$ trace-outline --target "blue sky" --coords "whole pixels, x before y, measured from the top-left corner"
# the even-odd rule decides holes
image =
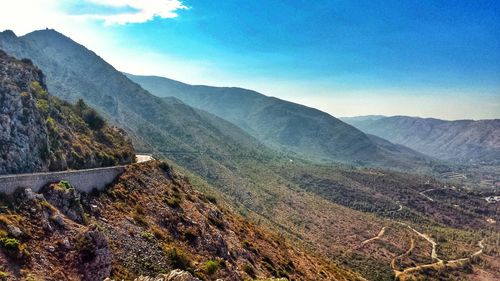
[[[54,4],[47,9],[67,22],[70,17],[73,24],[63,24],[53,19],[37,19],[33,29],[47,26],[58,29],[92,49],[119,69],[132,73],[160,75],[190,83],[224,86],[239,86],[257,90],[266,94],[316,107],[337,116],[361,115],[365,114],[412,115],[450,119],[475,118],[500,118],[500,1],[428,1],[422,0],[347,1],[325,0],[309,1],[293,0],[244,1],[228,0],[221,1],[183,0],[117,0],[59,1],[49,0]],[[9,28],[21,34],[30,30],[15,30],[19,24],[0,20],[0,28]]]

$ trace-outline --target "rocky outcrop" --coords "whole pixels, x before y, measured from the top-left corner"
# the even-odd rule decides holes
[[[44,120],[36,107],[36,101],[32,96],[30,86],[33,81],[43,81],[43,77],[40,71],[34,67],[29,61],[18,61],[7,56],[4,52],[0,51],[0,174],[17,173],[31,171],[44,171],[48,169],[49,161],[41,155],[46,147],[48,147],[48,137],[46,129],[44,125]]]
[[[44,83],[44,77],[41,71],[28,59],[16,60],[0,50],[0,174],[11,174],[91,168],[133,163],[134,155],[133,146],[123,130],[109,126],[93,109],[89,107],[81,100],[75,106],[50,95]]]
[[[192,276],[189,272],[177,269],[176,269],[167,274],[161,274],[155,277],[141,276],[135,279],[134,281],[201,281],[201,280]],[[104,281],[114,281],[111,279],[107,279]]]
[[[112,255],[105,236],[95,227],[93,227],[81,236],[78,241],[77,247],[79,247],[79,256],[81,264],[81,271],[84,277],[83,280],[89,281],[102,280],[110,276],[111,270]]]
[[[78,223],[83,224],[84,222],[84,211],[80,201],[80,194],[67,182],[62,181],[56,184],[51,184],[42,190],[43,195],[47,201],[57,208],[70,219]]]

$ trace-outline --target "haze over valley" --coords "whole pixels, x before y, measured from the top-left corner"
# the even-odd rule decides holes
[[[500,280],[500,138],[499,83],[493,78],[498,69],[498,40],[500,6],[486,1],[464,4],[358,2],[319,3],[249,3],[164,0],[144,1],[48,1],[39,11],[52,18],[29,12],[19,21],[21,3],[40,6],[33,1],[2,3],[0,31],[0,280],[157,280],[161,281],[238,280]]]

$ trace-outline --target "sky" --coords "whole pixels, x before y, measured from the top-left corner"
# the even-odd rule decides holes
[[[338,117],[375,114],[420,116],[447,119],[483,119],[500,118],[500,1],[474,0],[437,1],[417,0],[318,0],[314,1],[290,0],[245,1],[231,0],[217,1],[203,0],[1,0],[0,30],[10,29],[20,36],[36,29],[53,28],[91,49],[119,70],[135,74],[162,76],[188,83],[218,86],[235,86],[256,90],[264,94],[314,107]]]

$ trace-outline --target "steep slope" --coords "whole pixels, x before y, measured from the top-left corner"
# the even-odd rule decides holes
[[[28,60],[20,61],[8,56],[0,49],[0,174],[17,173],[25,173],[38,171],[76,169],[107,166],[133,162],[134,152],[131,142],[127,138],[122,130],[108,126],[105,122],[93,109],[89,108],[82,102],[75,105],[71,105],[50,95],[45,88],[43,73]]]
[[[392,142],[407,146],[418,151],[441,159],[457,161],[469,163],[477,163],[481,162],[495,164],[500,164],[500,119],[475,121],[471,120],[464,120],[450,121],[428,118],[422,118],[402,116],[389,117],[374,119],[352,119],[348,118],[342,119],[367,133],[373,134],[386,139]]]
[[[129,132],[137,149],[160,153],[194,170],[199,171],[203,177],[212,177],[206,167],[221,165],[220,155],[232,154],[245,155],[260,151],[265,149],[261,144],[240,129],[224,120],[188,106],[175,99],[163,100],[152,95],[130,80],[92,52],[56,31],[50,30],[44,30],[30,33],[22,37],[16,37],[12,32],[6,31],[0,35],[0,46],[11,54],[21,58],[28,57],[46,73],[46,83],[52,93],[66,100],[72,101],[82,98],[113,123]]]
[[[408,149],[403,153],[399,153],[400,149],[387,142],[383,147],[368,136],[360,131],[328,114],[312,108],[266,96],[256,92],[239,88],[221,88],[205,86],[196,86],[185,84],[165,78],[150,76],[138,76],[127,74],[129,78],[138,83],[153,94],[162,97],[176,97],[194,107],[208,111],[237,125],[267,145],[285,152],[292,152],[312,160],[324,162],[336,161],[360,164],[367,164],[403,168],[413,168],[426,165],[429,159]]]
[[[80,195],[67,183],[63,182],[49,185],[38,194],[28,190],[20,189],[11,197],[4,197],[0,202],[0,271],[3,280],[30,280],[30,278],[43,276],[44,280],[83,280],[96,281],[111,276],[117,280],[132,280],[140,275],[154,276],[176,269],[187,270],[202,280],[213,280],[220,278],[227,280],[244,280],[256,278],[284,277],[296,280],[356,280],[356,275],[329,262],[309,254],[299,247],[293,247],[284,239],[266,231],[221,206],[194,190],[186,179],[175,172],[165,163],[152,162],[130,166],[106,192]]]

